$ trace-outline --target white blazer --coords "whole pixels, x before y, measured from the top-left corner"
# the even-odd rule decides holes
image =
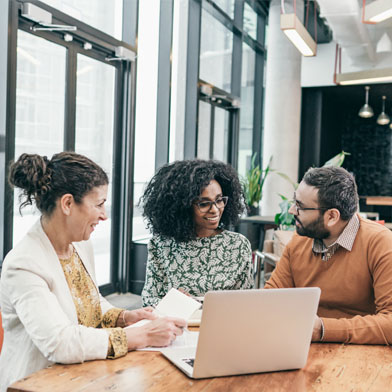
[[[58,257],[50,241],[43,230],[39,219],[21,241],[8,253],[3,263],[0,285],[0,305],[2,314],[4,331],[4,342],[0,357],[0,392],[4,391],[13,382],[56,362],[67,364],[106,358],[108,347],[108,334],[105,330],[78,325],[76,309]],[[88,272],[96,285],[93,250],[89,240],[73,244]],[[101,308],[104,315],[112,306],[100,295]]]

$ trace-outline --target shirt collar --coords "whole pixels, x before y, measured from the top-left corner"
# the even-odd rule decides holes
[[[354,214],[336,241],[327,248],[324,244],[322,240],[314,239],[313,244],[313,251],[316,253],[322,253],[329,249],[333,247],[337,248],[340,246],[349,251],[351,251],[360,225],[359,219],[357,215],[358,214]]]

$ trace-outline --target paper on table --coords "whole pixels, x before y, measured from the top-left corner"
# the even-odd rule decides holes
[[[184,331],[182,335],[177,337],[175,341],[172,342],[170,346],[164,347],[149,347],[141,349],[138,349],[138,351],[162,351],[166,349],[177,348],[182,348],[187,347],[196,348],[199,334],[199,332],[193,331],[184,330]]]
[[[201,307],[201,304],[197,301],[174,288],[172,288],[162,299],[158,304],[152,313],[160,317],[166,316],[182,318],[188,320],[195,311]],[[135,327],[139,327],[151,321],[149,320],[142,320],[125,328]]]

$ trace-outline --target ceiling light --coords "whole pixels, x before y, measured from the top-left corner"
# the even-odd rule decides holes
[[[295,13],[289,14],[282,13],[280,21],[281,23],[281,28],[288,38],[301,53],[302,55],[307,56],[315,56],[316,54],[317,45],[309,33],[301,22],[298,18]]]
[[[373,116],[374,114],[372,107],[368,104],[369,94],[370,87],[366,85],[365,89],[366,93],[365,94],[365,103],[361,108],[358,113],[359,116],[363,118],[369,118]]]
[[[380,125],[386,125],[390,123],[390,118],[385,112],[385,104],[386,96],[382,96],[382,111],[378,117],[377,119],[377,123]]]
[[[371,83],[392,82],[392,68],[388,68],[386,69],[376,69],[356,72],[346,73],[340,73],[336,74],[336,83],[342,85],[351,85],[358,84]]]
[[[392,4],[391,0],[377,0],[365,6],[363,13],[364,21],[366,24],[367,22],[374,23],[378,23],[392,17]]]

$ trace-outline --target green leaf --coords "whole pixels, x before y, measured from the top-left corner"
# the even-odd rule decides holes
[[[343,151],[341,152],[330,159],[326,162],[324,163],[323,167],[333,166],[334,167],[341,167],[344,161],[346,155],[351,155],[350,153]]]

